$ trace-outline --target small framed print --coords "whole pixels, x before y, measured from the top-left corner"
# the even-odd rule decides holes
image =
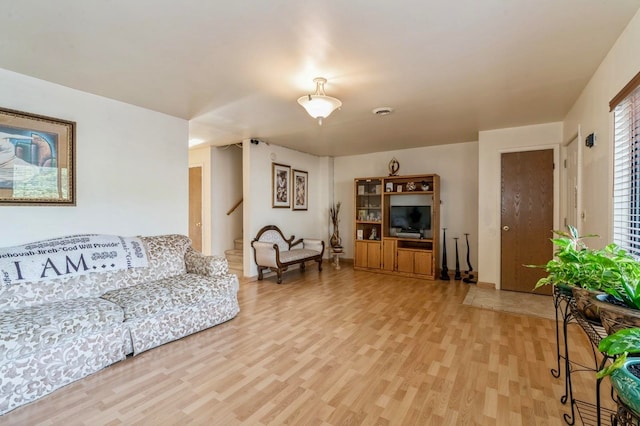
[[[272,208],[289,208],[291,204],[289,185],[291,168],[287,165],[272,163],[272,193],[273,199]]]
[[[308,172],[299,170],[293,170],[292,188],[293,198],[293,210],[308,210]]]
[[[363,240],[363,231],[362,229],[358,229],[357,232],[357,239],[359,240]]]
[[[394,186],[395,185],[391,182],[387,182],[385,185],[385,191],[388,192],[393,192]]]

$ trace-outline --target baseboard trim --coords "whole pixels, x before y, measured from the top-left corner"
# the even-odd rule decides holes
[[[494,283],[482,282],[478,282],[477,285],[478,288],[481,288],[495,290],[496,288],[495,284]]]

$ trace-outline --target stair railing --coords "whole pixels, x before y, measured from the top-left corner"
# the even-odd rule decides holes
[[[234,205],[226,214],[226,215],[230,215],[231,214],[242,204],[243,200],[243,198],[239,199]]]

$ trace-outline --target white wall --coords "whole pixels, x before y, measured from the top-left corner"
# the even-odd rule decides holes
[[[334,161],[334,200],[342,202],[340,229],[340,233],[347,258],[353,258],[354,240],[353,218],[355,217],[354,208],[354,179],[364,177],[388,176],[388,163],[394,157],[400,162],[399,175],[426,174],[435,173],[441,176],[441,227],[447,227],[448,267],[453,270],[455,266],[454,243],[452,237],[461,237],[460,254],[461,269],[466,269],[466,247],[464,243],[464,233],[469,233],[472,266],[478,271],[478,142],[472,142],[434,146],[353,156],[337,157]],[[441,265],[441,259],[437,259],[437,264]]]
[[[582,147],[582,181],[581,190],[584,218],[580,223],[579,229],[582,234],[598,234],[600,239],[590,239],[588,244],[603,246],[612,241],[612,145],[613,137],[612,116],[609,112],[609,102],[640,70],[640,12],[638,12],[613,46],[565,118],[564,123],[564,141],[568,140],[580,125],[582,137],[579,143],[583,144],[586,136],[594,131],[596,136],[596,145],[592,148]]]
[[[329,189],[331,185],[331,159],[327,157],[319,157],[274,145],[259,144],[255,145],[246,140],[243,142],[244,210],[244,276],[255,276],[257,271],[250,242],[264,225],[277,225],[287,237],[294,235],[298,238],[307,238],[324,239],[326,248],[325,255],[328,251],[328,210],[330,206]],[[272,162],[291,166],[291,168],[308,172],[309,187],[308,188],[308,211],[295,211],[283,208],[272,208]]]
[[[126,235],[147,235],[188,232],[188,174],[187,163],[188,127],[187,121],[8,71],[0,69],[0,89],[2,106],[8,108],[77,122],[76,137],[76,207],[20,206],[0,206],[0,246],[16,245],[41,239],[77,233],[104,233]]]
[[[226,147],[214,147],[211,151],[211,180],[211,211],[212,217],[211,254],[218,255],[224,255],[224,251],[234,247],[234,239],[242,237],[243,207],[242,203],[231,215],[226,214],[235,203],[243,198],[242,153],[242,149],[233,145]]]
[[[559,147],[562,140],[562,123],[549,123],[545,124],[479,132],[478,173],[478,189],[479,193],[478,218],[479,240],[478,244],[479,258],[478,268],[479,274],[478,281],[493,284],[500,289],[500,264],[501,214],[500,210],[501,192],[501,154],[505,152],[522,151],[551,148],[555,150],[555,164],[559,163]],[[560,204],[559,195],[559,167],[555,167],[554,175],[554,229],[558,229]]]

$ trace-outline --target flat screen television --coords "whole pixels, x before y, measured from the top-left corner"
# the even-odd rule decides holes
[[[396,228],[400,228],[404,231],[416,231],[431,230],[431,206],[390,206],[390,226]]]

